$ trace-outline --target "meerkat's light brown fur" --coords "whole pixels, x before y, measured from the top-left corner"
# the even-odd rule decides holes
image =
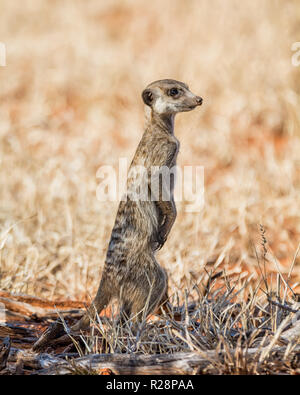
[[[133,318],[137,320],[141,319],[142,315],[146,316],[167,299],[167,274],[155,259],[155,252],[163,246],[168,236],[176,217],[176,208],[173,195],[174,189],[174,179],[171,175],[170,182],[166,183],[160,169],[165,168],[170,169],[175,166],[180,144],[174,134],[174,118],[177,112],[189,111],[202,104],[202,99],[191,92],[186,84],[173,80],[167,79],[153,82],[142,93],[143,100],[150,110],[150,114],[141,140],[135,154],[129,170],[127,184],[127,198],[120,202],[112,232],[101,280],[98,291],[89,310],[78,323],[71,328],[75,331],[87,327],[90,321],[90,316],[101,312],[114,298],[118,298],[121,306],[121,317]],[[36,344],[34,348],[38,348],[54,337],[63,333],[62,325],[53,326]],[[135,169],[141,167],[146,170],[146,177],[137,176]],[[142,199],[136,199],[136,193],[142,189],[146,192],[147,196]],[[161,178],[159,188],[153,186],[153,180]],[[167,187],[167,200],[162,194]]]

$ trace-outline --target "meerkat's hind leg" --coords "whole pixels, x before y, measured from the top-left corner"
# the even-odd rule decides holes
[[[125,322],[129,322],[132,317],[131,310],[132,312],[132,306],[131,302],[127,301],[123,301],[120,307],[120,309],[118,317],[117,316],[116,321],[117,325],[123,326],[127,323]]]
[[[164,270],[155,262],[155,264],[149,265],[149,269],[145,272],[141,273],[136,280],[134,287],[131,291],[133,296],[131,300],[132,303],[131,314],[134,320],[139,321],[145,319],[148,315],[152,313],[159,304],[162,298],[166,291],[167,285],[167,278]]]

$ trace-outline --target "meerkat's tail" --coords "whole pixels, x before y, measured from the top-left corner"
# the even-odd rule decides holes
[[[76,324],[71,327],[71,331],[76,331],[83,330],[88,328],[90,324],[90,320],[94,318],[96,314],[100,314],[103,309],[107,306],[110,301],[112,296],[112,292],[107,292],[106,281],[104,285],[102,280],[97,294],[94,300],[91,305],[80,320]],[[65,335],[67,336],[64,326],[61,320],[57,320],[47,328],[47,329],[41,336],[33,346],[33,351],[38,351],[50,345],[56,339],[61,337]]]
[[[114,288],[109,280],[109,276],[108,276],[106,271],[104,270],[98,290],[96,295],[93,301],[88,309],[81,319],[77,323],[71,327],[72,332],[73,331],[83,330],[88,328],[91,320],[95,318],[97,314],[100,314],[103,309],[108,305],[112,298],[114,292]]]
[[[103,292],[101,292],[101,286],[95,298],[86,312],[82,318],[75,324],[71,327],[71,331],[76,331],[83,330],[88,328],[91,320],[95,319],[96,315],[101,313],[101,312],[109,303],[111,299],[111,295],[107,293]]]

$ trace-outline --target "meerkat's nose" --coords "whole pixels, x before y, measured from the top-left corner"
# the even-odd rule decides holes
[[[199,96],[197,96],[196,99],[197,105],[202,105],[203,101],[203,99]]]

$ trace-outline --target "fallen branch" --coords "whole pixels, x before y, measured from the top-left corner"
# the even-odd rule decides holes
[[[62,375],[76,374],[76,369],[80,370],[84,369],[86,373],[97,372],[106,369],[111,370],[113,374],[124,375],[139,375],[143,374],[152,375],[181,375],[201,373],[208,365],[221,362],[229,353],[230,357],[234,359],[237,354],[247,359],[247,364],[258,360],[264,348],[253,348],[251,349],[241,349],[223,350],[219,352],[215,351],[167,354],[151,355],[121,354],[94,354],[74,359],[71,361],[65,361],[60,358],[55,358],[47,354],[38,354],[26,355],[23,360],[24,366],[29,366],[38,370],[33,374]],[[272,359],[282,360],[300,358],[300,346],[296,346],[286,357],[286,347],[275,347],[268,356],[268,360]]]
[[[284,331],[281,337],[289,342],[293,341],[294,342],[299,344],[300,342],[300,320],[299,320],[289,329]]]
[[[65,301],[51,301],[40,298],[33,296],[22,294],[16,294],[3,291],[0,291],[0,298],[4,298],[29,304],[33,306],[41,307],[47,309],[61,308],[68,309],[81,309],[85,307],[85,303],[84,302],[64,300]]]
[[[57,308],[54,306],[40,307],[23,301],[19,301],[7,298],[0,297],[0,302],[4,305],[6,309],[12,312],[18,313],[24,316],[34,316],[38,318],[57,318],[58,314],[57,315],[58,308],[63,306],[57,306]],[[59,310],[60,314],[65,314],[82,315],[82,312],[78,309],[71,309]]]

